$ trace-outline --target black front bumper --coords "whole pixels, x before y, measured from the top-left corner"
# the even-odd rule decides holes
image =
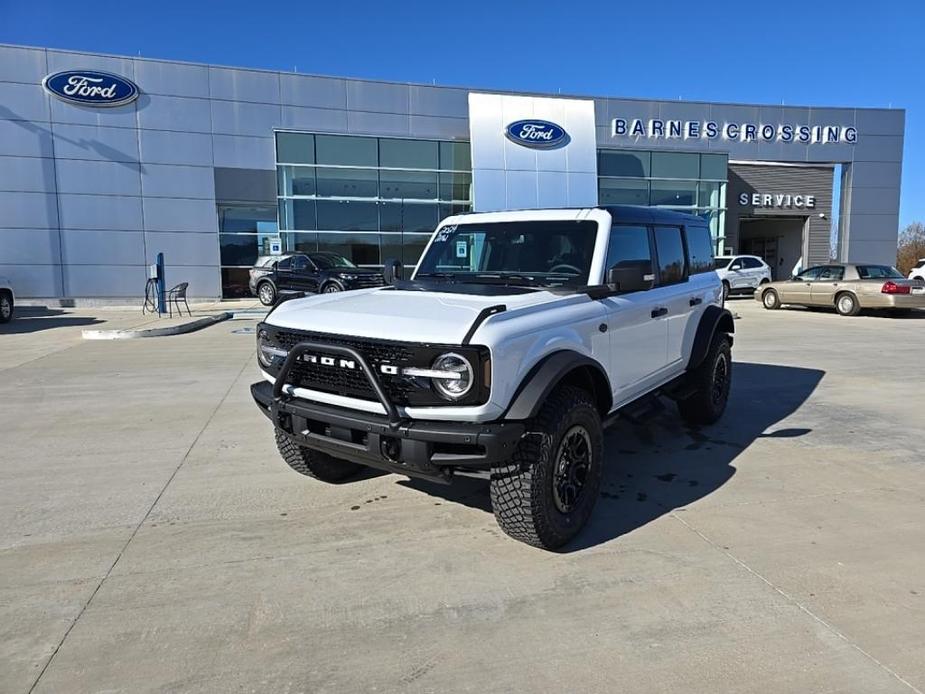
[[[454,468],[486,470],[495,464],[509,459],[525,430],[524,423],[517,422],[470,423],[395,419],[395,413],[388,417],[314,403],[274,392],[273,384],[264,381],[251,385],[251,394],[263,413],[282,431],[300,445],[343,459],[392,472],[449,483]]]

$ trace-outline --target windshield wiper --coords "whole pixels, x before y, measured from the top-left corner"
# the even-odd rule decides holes
[[[428,272],[420,273],[420,272],[415,275],[415,280],[426,278],[441,279],[451,281],[458,281],[458,275],[454,273],[442,272]]]

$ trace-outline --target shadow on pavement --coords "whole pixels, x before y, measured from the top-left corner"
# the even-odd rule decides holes
[[[69,315],[63,310],[44,307],[16,306],[13,319],[10,323],[0,325],[0,334],[27,334],[60,327],[88,326],[106,322],[95,317]]]
[[[681,420],[672,403],[660,415],[641,426],[620,420],[605,436],[605,471],[600,498],[589,523],[565,551],[574,551],[594,546],[620,537],[674,510],[690,504],[708,495],[726,483],[736,473],[732,463],[756,438],[797,438],[812,432],[805,428],[772,428],[795,411],[812,395],[825,373],[820,370],[772,365],[736,362],[734,366],[732,393],[727,411],[719,423],[710,427],[690,427]],[[399,484],[442,499],[491,512],[487,481],[458,477],[450,487],[419,480],[404,480]]]

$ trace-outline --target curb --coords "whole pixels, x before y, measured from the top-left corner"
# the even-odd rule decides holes
[[[202,318],[183,324],[169,327],[133,330],[82,330],[82,339],[93,340],[105,340],[128,339],[159,337],[177,335],[196,331],[231,318],[232,312],[222,312],[222,313]]]

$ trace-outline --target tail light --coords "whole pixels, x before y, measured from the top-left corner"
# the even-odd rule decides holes
[[[910,294],[910,286],[906,285],[900,285],[892,281],[888,281],[883,286],[880,292],[884,294],[897,295]]]

